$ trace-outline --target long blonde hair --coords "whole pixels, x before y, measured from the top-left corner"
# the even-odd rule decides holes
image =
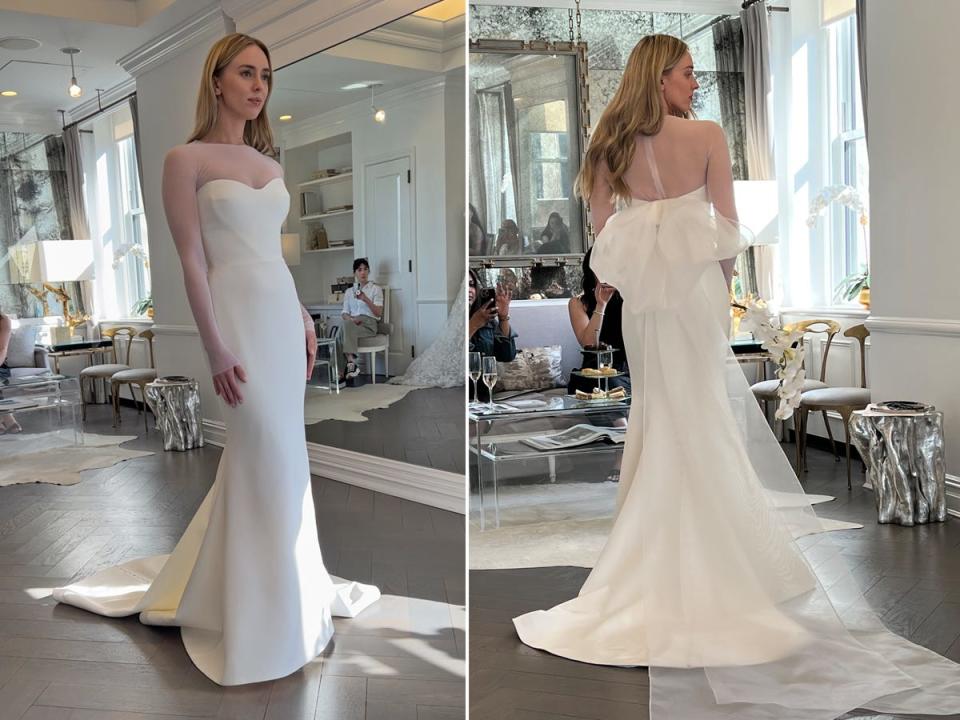
[[[240,33],[233,33],[223,37],[212,46],[205,61],[197,100],[195,126],[187,142],[194,142],[207,136],[215,126],[218,118],[218,106],[215,89],[214,80],[237,55],[251,45],[255,45],[263,51],[270,67],[270,75],[267,82],[268,92],[260,113],[254,120],[248,120],[245,124],[243,136],[244,142],[262,153],[269,155],[275,155],[272,131],[270,127],[267,106],[272,89],[273,72],[270,54],[265,44],[256,38]]]
[[[664,117],[660,88],[662,76],[676,66],[688,50],[687,43],[671,35],[655,34],[642,38],[631,52],[619,86],[600,118],[591,136],[582,166],[575,182],[575,190],[580,197],[589,198],[598,180],[597,171],[604,165],[609,172],[609,183],[615,196],[625,198],[631,194],[623,178],[632,160],[636,134],[653,135],[660,131]]]

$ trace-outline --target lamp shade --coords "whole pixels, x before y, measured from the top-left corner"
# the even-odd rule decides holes
[[[94,279],[93,244],[91,240],[60,240],[58,241],[40,241],[20,244],[11,249],[11,282],[27,284],[79,281]]]
[[[290,234],[281,234],[282,253],[284,260],[288,266],[296,266],[301,264],[301,247],[300,236],[297,232]]]
[[[779,239],[778,223],[779,219],[778,194],[777,182],[773,180],[734,181],[734,193],[739,221],[756,236],[753,245],[769,245],[778,243]]]

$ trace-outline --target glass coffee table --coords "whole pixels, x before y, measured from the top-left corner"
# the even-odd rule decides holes
[[[582,423],[590,424],[600,416],[626,419],[630,411],[630,399],[597,401],[576,399],[573,395],[525,395],[493,403],[492,410],[488,403],[469,403],[468,418],[471,428],[470,453],[476,457],[476,475],[479,498],[479,525],[481,530],[485,529],[489,501],[492,500],[494,527],[500,527],[500,511],[498,465],[504,462],[538,459],[546,459],[551,480],[555,480],[555,462],[558,457],[605,453],[615,456],[622,452],[623,444],[595,442],[579,446],[537,449],[527,443],[531,437],[555,434],[563,430],[557,427],[543,428],[544,423],[530,423],[537,420],[548,421],[552,427],[555,423],[574,425]],[[501,434],[494,434],[494,427],[508,425],[514,426]],[[492,485],[490,493],[484,486],[487,481]]]
[[[0,416],[12,415],[20,427],[18,432],[5,431],[1,437],[3,441],[0,445],[0,459],[5,455],[18,454],[40,445],[79,446],[83,444],[83,433],[80,408],[80,391],[77,378],[53,374],[15,377],[0,383]]]

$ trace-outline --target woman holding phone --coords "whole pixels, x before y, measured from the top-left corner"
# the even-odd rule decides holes
[[[485,288],[475,270],[470,268],[468,282],[469,324],[469,352],[478,352],[483,356],[494,356],[500,362],[509,362],[515,359],[517,352],[515,340],[516,334],[511,327],[509,311],[510,301],[510,292],[499,283],[496,288]],[[479,392],[481,396],[487,392],[485,387],[479,386]]]

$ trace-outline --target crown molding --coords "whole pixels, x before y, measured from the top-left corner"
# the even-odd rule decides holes
[[[67,112],[66,116],[70,122],[93,115],[99,111],[101,106],[106,106],[136,91],[136,79],[131,77],[108,89],[101,92],[99,104],[95,91],[91,98]]]
[[[872,316],[865,322],[871,333],[894,334],[921,335],[948,337],[960,337],[960,320],[948,319],[917,318],[905,317],[886,317]]]
[[[326,135],[322,132],[338,125],[347,126],[370,117],[370,104],[369,99],[364,99],[303,120],[295,124],[284,127],[279,136],[284,149],[297,147],[312,142]],[[443,92],[446,84],[445,76],[439,75],[376,95],[377,105],[385,107],[389,111],[391,105],[418,103],[429,97]]]
[[[117,63],[131,75],[135,77],[170,59],[201,40],[212,35],[221,35],[230,28],[230,22],[218,5],[213,5],[192,16],[182,23],[159,35],[119,59]]]
[[[39,133],[44,134],[61,132],[61,128],[59,116],[55,111],[48,114],[34,113],[22,113],[10,111],[0,112],[0,132],[31,133]]]

